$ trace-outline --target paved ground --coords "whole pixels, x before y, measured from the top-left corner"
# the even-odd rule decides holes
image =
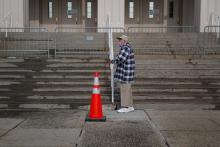
[[[121,146],[128,147],[161,147],[165,147],[165,144],[160,136],[157,132],[152,126],[146,114],[143,110],[137,110],[137,111],[125,114],[120,114],[114,111],[106,111],[106,115],[108,119],[109,120],[105,123],[86,123],[85,125],[84,134],[81,141],[80,146],[92,147],[96,146],[103,147],[123,147]]]
[[[84,120],[88,111],[88,107],[81,107],[75,110],[63,109],[28,112],[6,112],[0,111],[0,147],[71,147],[134,147],[214,147],[220,147],[220,111],[212,110],[213,106],[212,105],[182,104],[136,104],[137,111],[131,113],[123,114],[116,113],[111,106],[103,106],[104,112],[107,117],[107,121],[103,123],[85,122]]]
[[[170,146],[175,147],[219,147],[220,145],[220,112],[212,111],[148,111],[148,113],[151,119],[156,126],[158,128],[169,144]]]

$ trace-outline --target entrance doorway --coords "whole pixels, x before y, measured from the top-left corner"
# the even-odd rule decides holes
[[[168,26],[181,26],[182,24],[182,14],[183,10],[182,9],[183,5],[183,1],[181,0],[168,0],[168,19],[167,17],[168,22]]]
[[[86,0],[85,3],[85,13],[86,11],[85,16],[85,27],[97,27],[97,0]]]
[[[80,24],[82,24],[82,1],[76,0],[40,0],[40,2],[39,6],[41,11],[40,12],[40,23],[42,27],[47,27],[49,31],[52,31],[57,27],[63,26],[62,27],[68,26],[72,26]]]
[[[163,23],[163,0],[125,0],[125,24],[159,24]]]
[[[169,31],[187,32],[189,32],[196,31],[197,29],[195,25],[196,23],[195,18],[196,14],[198,18],[199,14],[200,13],[194,13],[198,11],[195,7],[195,0],[168,0],[168,2],[167,9],[168,7],[167,15],[168,13],[167,20],[168,20],[167,22],[168,26],[176,26],[180,28],[174,30],[169,29]]]

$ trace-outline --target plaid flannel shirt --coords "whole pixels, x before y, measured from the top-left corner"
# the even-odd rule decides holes
[[[121,82],[129,83],[133,81],[134,81],[135,67],[134,52],[129,43],[128,43],[125,45],[121,46],[121,49],[119,53],[113,61],[114,64],[117,64],[117,67],[114,75],[114,79]]]

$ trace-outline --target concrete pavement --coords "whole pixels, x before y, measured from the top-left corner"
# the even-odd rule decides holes
[[[104,147],[102,146],[111,147],[163,147],[220,147],[220,111],[215,111],[211,110],[212,106],[208,105],[176,104],[142,104],[134,106],[139,110],[129,113],[124,114],[116,113],[111,105],[103,106],[104,113],[107,117],[107,121],[103,123],[85,122],[84,120],[88,111],[88,107],[80,107],[74,110],[66,109],[60,109],[28,112],[16,112],[6,113],[1,110],[0,113],[0,147],[71,147]]]
[[[17,121],[23,119],[22,123],[18,126],[15,122],[13,127],[11,124],[11,128],[8,127],[10,131],[6,134],[0,138],[0,146],[3,147],[9,147],[7,146],[14,147],[56,147],[60,146],[69,147],[76,146],[80,133],[84,125],[84,118],[85,112],[77,110],[52,110],[54,111],[32,112],[22,112],[16,115],[13,119]],[[9,117],[8,122],[12,121]],[[2,128],[5,126],[0,126]]]
[[[165,142],[164,144],[163,139],[158,133],[152,126],[146,114],[143,110],[136,110],[136,111],[124,114],[115,112],[116,111],[106,111],[105,113],[108,119],[106,123],[92,123],[90,122],[85,124],[84,134],[81,141],[80,146],[87,147],[96,147],[94,146],[101,147],[135,147],[166,147]]]
[[[218,111],[187,111],[189,110],[181,111],[154,111],[150,110],[152,111],[147,111],[151,119],[156,126],[160,131],[171,147],[219,147],[220,145],[220,112]]]

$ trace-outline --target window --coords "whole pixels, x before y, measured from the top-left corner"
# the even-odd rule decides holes
[[[73,10],[72,9],[72,2],[67,2],[67,18],[70,19],[72,18],[73,11],[72,13]]]
[[[48,14],[48,18],[51,19],[52,19],[53,15],[53,2],[51,1],[49,1],[48,6],[48,11],[49,9]]]
[[[129,2],[129,18],[134,18],[134,2]]]
[[[92,18],[92,2],[87,2],[87,18]]]
[[[173,1],[169,3],[169,18],[173,18],[174,16],[174,2]]]
[[[149,18],[154,18],[154,2],[149,2]]]

